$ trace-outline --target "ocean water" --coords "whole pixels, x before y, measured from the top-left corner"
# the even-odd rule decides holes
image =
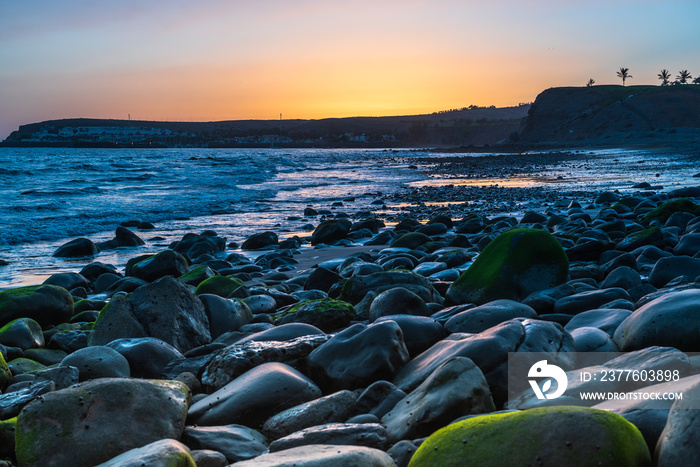
[[[0,148],[0,259],[10,263],[0,267],[0,287],[40,283],[51,273],[80,270],[90,259],[68,260],[51,257],[57,246],[77,237],[87,237],[96,242],[111,239],[120,222],[132,220],[152,222],[157,229],[136,233],[147,242],[145,247],[119,249],[100,253],[94,260],[110,263],[120,267],[133,255],[161,250],[187,233],[212,229],[232,242],[240,242],[254,233],[272,229],[283,238],[297,234],[309,235],[304,225],[317,224],[320,219],[302,219],[304,207],[310,206],[352,216],[359,211],[378,209],[370,203],[377,199],[386,199],[410,187],[453,185],[545,186],[550,189],[613,190],[631,193],[633,184],[646,181],[662,190],[700,184],[692,175],[700,171],[698,157],[625,150],[588,151],[509,173],[472,174],[448,170],[438,164],[441,159],[456,155],[416,151],[328,149],[118,149]],[[383,211],[387,214],[400,213],[400,198]]]

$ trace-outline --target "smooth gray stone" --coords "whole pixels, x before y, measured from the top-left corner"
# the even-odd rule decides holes
[[[396,322],[402,330],[404,342],[411,358],[416,356],[443,338],[445,334],[442,324],[430,317],[407,315],[388,315],[377,319],[374,323],[378,323],[389,320]]]
[[[565,329],[570,332],[578,328],[587,327],[593,327],[601,329],[609,335],[613,336],[616,329],[632,312],[628,310],[620,309],[596,309],[581,313],[572,317],[570,321],[565,325]]]
[[[598,308],[608,302],[619,299],[630,299],[628,292],[623,289],[615,287],[607,289],[593,290],[579,293],[562,298],[556,301],[553,309],[554,313],[561,313],[574,315],[586,311]]]
[[[284,466],[307,467],[344,466],[371,467],[397,467],[391,457],[381,450],[360,446],[326,445],[307,445],[272,453],[266,454],[250,460],[236,463],[230,467],[279,467]]]
[[[665,427],[658,440],[654,454],[655,465],[662,467],[668,467],[694,464],[700,456],[700,401],[700,386],[696,385],[683,391],[683,398],[675,401],[671,407]]]
[[[147,466],[151,467],[194,466],[194,460],[189,449],[185,445],[178,441],[173,439],[163,439],[146,445],[142,447],[132,449],[117,456],[99,465],[98,467],[138,467]]]
[[[363,446],[383,450],[388,447],[387,430],[381,425],[376,423],[364,424],[329,423],[304,429],[274,441],[270,445],[270,452],[276,452],[307,445],[340,445]]]
[[[151,378],[156,379],[160,378],[165,367],[171,362],[176,360],[180,360],[186,358],[176,348],[165,342],[159,339],[151,337],[143,338],[128,338],[116,339],[105,346],[115,350],[125,357],[128,362],[133,377],[142,378]]]
[[[182,435],[181,441],[191,449],[202,450],[212,450],[217,451],[225,455],[227,461],[231,463],[256,457],[262,454],[268,449],[269,443],[267,437],[258,431],[248,427],[236,424],[223,426],[208,426],[186,427]]]
[[[100,378],[127,378],[131,376],[129,364],[126,358],[118,352],[112,348],[104,346],[91,346],[75,351],[64,358],[59,365],[65,367],[74,367],[78,369],[79,373],[79,381],[85,381]]]
[[[372,302],[369,309],[369,321],[372,322],[383,316],[398,314],[402,314],[422,316],[427,316],[429,312],[425,302],[416,294],[402,287],[396,287],[379,293]]]
[[[449,333],[459,332],[472,333],[476,333],[484,331],[489,328],[514,318],[524,318],[537,319],[537,313],[531,307],[512,300],[503,299],[489,302],[483,305],[462,312],[450,318],[444,325],[445,330]]]

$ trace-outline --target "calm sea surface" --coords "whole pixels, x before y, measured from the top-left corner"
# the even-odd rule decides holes
[[[372,201],[410,186],[433,185],[462,182],[408,167],[414,157],[433,156],[436,160],[447,156],[418,151],[277,149],[94,149],[0,148],[0,258],[11,264],[0,267],[0,287],[40,282],[51,273],[79,270],[88,260],[69,261],[50,257],[57,247],[70,239],[85,236],[96,242],[110,239],[121,222],[130,220],[147,221],[155,224],[156,230],[137,232],[148,244],[137,253],[160,250],[186,233],[213,229],[230,241],[240,242],[249,235],[265,230],[275,230],[282,237],[300,233],[310,219],[300,219],[306,206],[329,210],[334,202],[343,202],[343,206],[333,207],[333,212],[353,213],[370,207]],[[584,161],[576,160],[543,169],[543,179],[473,180],[464,183],[499,183],[513,186],[546,183],[550,186],[619,189],[623,190],[640,181],[663,184],[665,189],[700,184],[692,175],[700,170],[693,158],[661,156],[639,151],[603,151],[593,153]],[[101,253],[95,260],[121,265],[136,252],[133,248]]]

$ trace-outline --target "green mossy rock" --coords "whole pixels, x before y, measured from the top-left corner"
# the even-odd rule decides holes
[[[14,457],[15,447],[15,432],[17,420],[17,417],[6,420],[0,421],[0,456],[5,457]]]
[[[212,294],[217,295],[223,298],[226,298],[237,289],[242,286],[242,283],[232,277],[222,276],[215,276],[204,280],[197,286],[194,293],[195,295],[206,294]]]
[[[4,357],[0,352],[0,389],[4,389],[12,378],[12,374]]]
[[[568,272],[568,258],[558,241],[546,230],[518,228],[506,231],[491,241],[468,269],[449,288],[446,295],[447,299],[456,304],[469,303],[483,304],[498,299],[509,299],[519,301],[534,292],[558,286],[567,280]]]
[[[30,318],[19,318],[8,323],[0,329],[0,344],[7,346],[20,348],[24,350],[44,347],[45,343],[43,332],[41,327],[37,322]]]
[[[139,448],[132,449],[100,465],[100,467],[131,467],[142,466],[165,467],[198,467],[189,448],[177,440],[171,439],[163,439]]]
[[[416,452],[409,463],[409,467],[458,466],[499,467],[508,465],[517,466],[537,465],[578,467],[600,465],[622,467],[639,467],[652,465],[649,450],[639,430],[621,416],[610,412],[589,408],[560,406],[534,409],[518,412],[511,412],[474,417],[444,427],[427,438]]]
[[[106,306],[107,302],[100,300],[95,300],[83,299],[75,303],[74,308],[74,314],[76,315],[85,311],[100,311]]]
[[[46,369],[46,366],[29,358],[20,357],[12,360],[7,363],[8,367],[13,375],[23,374],[30,373],[34,373],[41,370]]]
[[[677,212],[689,212],[696,215],[700,210],[700,206],[685,198],[679,198],[664,203],[647,213],[642,219],[642,223],[647,225],[651,222],[655,220],[659,221],[662,224],[666,222],[671,216],[673,214]]]
[[[617,249],[624,251],[632,251],[644,245],[653,245],[663,249],[665,241],[660,227],[657,226],[636,231],[629,234],[617,245]]]
[[[310,324],[317,327],[325,332],[330,332],[348,326],[355,317],[355,311],[352,305],[343,301],[329,298],[322,298],[324,299],[311,300],[300,303],[276,317],[277,324],[284,324],[296,322]]]
[[[50,325],[56,325],[67,321],[73,316],[74,304],[71,294],[64,288],[52,285],[37,285],[8,289],[0,292],[0,327],[18,318],[31,318],[44,328]]]
[[[205,280],[212,277],[216,276],[215,272],[205,264],[201,264],[182,276],[178,277],[178,280],[185,283],[185,284],[190,285],[197,287]]]

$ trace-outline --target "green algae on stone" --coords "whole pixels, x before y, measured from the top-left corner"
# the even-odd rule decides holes
[[[46,369],[46,366],[29,358],[20,357],[12,360],[7,363],[8,366],[13,375],[21,374],[34,373],[41,370]]]
[[[232,277],[224,276],[215,276],[203,280],[196,288],[194,293],[195,295],[208,294],[213,294],[225,298],[232,294],[235,290],[242,286],[242,283]]]
[[[347,326],[355,317],[355,311],[353,306],[346,302],[329,298],[321,298],[323,299],[310,300],[299,303],[287,311],[276,316],[276,323],[283,324],[295,322],[310,324],[317,327],[325,332],[330,332]]]
[[[448,289],[446,296],[452,303],[473,303],[480,304],[499,299],[521,300],[534,292],[560,285],[567,280],[569,263],[567,256],[560,244],[548,231],[538,229],[516,228],[504,232],[490,242],[474,262]]]
[[[38,285],[7,289],[0,293],[0,325],[6,324],[14,319],[23,318],[31,318],[38,322],[41,326],[54,325],[68,321],[73,316],[74,306],[73,299],[70,293],[62,287],[51,285]]]
[[[656,220],[663,224],[675,213],[680,212],[688,212],[696,215],[700,210],[700,206],[694,203],[690,200],[686,198],[680,198],[665,202],[649,212],[642,218],[642,223],[647,225],[651,222]]]
[[[196,287],[200,285],[203,281],[216,275],[214,271],[205,264],[201,264],[182,276],[178,277],[178,280],[188,285],[191,285]]]
[[[632,251],[644,245],[654,245],[658,247],[663,248],[665,242],[663,234],[660,227],[656,226],[645,229],[635,231],[629,234],[617,245],[617,249],[625,251]]]
[[[17,420],[17,417],[6,420],[0,421],[0,456],[7,457],[14,457],[15,447],[15,432]]]
[[[4,357],[0,352],[0,389],[4,389],[11,379],[12,378],[12,374]]]
[[[102,300],[96,300],[84,299],[74,303],[74,314],[78,314],[85,311],[101,311],[106,305],[108,303]]]
[[[466,467],[474,466],[485,467],[540,465],[565,465],[570,467],[606,465],[620,467],[639,467],[651,465],[651,456],[643,436],[636,427],[619,415],[609,412],[590,408],[559,406],[532,409],[518,412],[510,412],[473,417],[447,426],[435,432],[426,439],[411,459],[409,467],[455,466]]]

